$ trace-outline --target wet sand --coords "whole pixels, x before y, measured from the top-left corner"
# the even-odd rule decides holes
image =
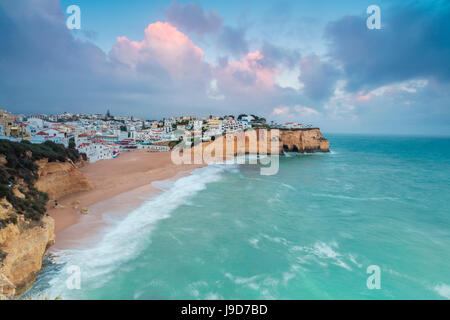
[[[178,178],[189,174],[193,170],[204,165],[174,165],[170,158],[170,152],[150,152],[142,150],[122,153],[118,158],[99,161],[79,169],[91,182],[93,186],[91,190],[75,193],[58,200],[58,208],[49,208],[48,213],[55,219],[56,248],[63,248],[78,240],[91,237],[93,232],[105,224],[103,217],[104,213],[120,215],[129,212],[160,191],[157,187],[153,186],[152,182]],[[79,212],[84,208],[88,208],[88,213],[84,215]]]

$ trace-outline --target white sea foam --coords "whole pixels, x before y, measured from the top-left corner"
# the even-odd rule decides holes
[[[207,184],[220,180],[222,171],[233,169],[234,166],[214,165],[194,170],[191,175],[176,180],[170,188],[161,194],[155,196],[127,215],[122,221],[118,221],[106,228],[99,241],[93,246],[79,250],[65,250],[56,252],[56,263],[64,263],[68,266],[73,265],[79,266],[81,271],[82,285],[86,284],[90,287],[100,287],[109,279],[112,271],[139,254],[151,241],[150,232],[155,228],[158,221],[169,218],[171,213],[178,207],[184,204],[198,192],[206,188]],[[50,282],[51,288],[48,293],[51,297],[52,294],[69,296],[73,293],[66,289],[65,281],[70,276],[62,271],[60,276],[53,278]]]
[[[286,246],[290,243],[289,242],[287,239],[280,237],[272,237],[268,235],[264,234],[262,236],[266,239],[270,241],[275,243],[282,244],[285,246]]]
[[[450,300],[450,285],[444,284],[439,284],[434,287],[434,291],[440,295],[441,296],[445,298]]]
[[[259,249],[259,248],[258,244],[259,240],[258,238],[253,238],[249,240],[250,245],[257,249]]]
[[[262,277],[260,275],[256,275],[251,277],[244,278],[246,277],[236,277],[234,276],[230,273],[225,273],[225,277],[226,277],[232,281],[236,284],[241,285],[245,285],[254,284],[254,282],[260,278]]]
[[[294,191],[296,191],[296,190],[293,186],[283,183],[281,183],[282,186],[286,188],[290,189]]]
[[[292,246],[289,250],[304,252],[304,255],[297,257],[297,262],[304,264],[309,264],[310,260],[322,266],[327,266],[327,263],[331,263],[350,271],[353,269],[344,261],[348,260],[353,263],[359,267],[359,265],[355,258],[352,254],[344,255],[338,252],[338,242],[333,241],[328,244],[321,241],[317,241],[311,246]]]
[[[207,293],[204,299],[207,300],[222,300],[224,299],[220,294],[212,292],[208,293]]]
[[[389,197],[353,197],[341,195],[329,194],[315,193],[310,194],[313,196],[320,197],[324,197],[340,199],[346,200],[363,201],[386,201],[384,200],[391,201],[396,201],[401,202],[399,198]]]

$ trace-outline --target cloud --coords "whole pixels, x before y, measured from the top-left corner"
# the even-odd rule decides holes
[[[276,68],[266,66],[264,56],[260,51],[256,51],[247,54],[241,61],[229,61],[225,66],[216,68],[215,73],[220,87],[224,87],[235,93],[248,93],[252,95],[261,96],[265,93],[274,89],[275,77],[278,72]]]
[[[282,118],[286,119],[291,118],[302,119],[304,120],[309,118],[313,116],[319,116],[320,114],[318,111],[312,108],[301,105],[296,105],[292,106],[281,106],[273,109],[272,113],[271,115],[278,118]]]
[[[366,26],[365,16],[347,16],[337,21],[328,24],[325,35],[329,42],[329,55],[342,65],[348,84],[348,90],[355,91],[365,88],[373,88],[392,83],[418,78],[435,78],[440,81],[448,82],[450,78],[450,68],[446,68],[450,50],[450,4],[439,1],[432,1],[425,3],[414,2],[411,4],[382,9],[381,30],[369,30]]]
[[[167,71],[172,80],[177,80],[196,77],[207,76],[208,67],[204,60],[204,52],[198,47],[184,34],[168,23],[158,22],[149,25],[145,30],[145,35],[143,41],[131,41],[127,37],[123,36],[117,38],[117,43],[113,46],[109,55],[112,60],[128,66],[133,69],[146,73],[156,71]]]
[[[0,79],[0,105],[15,113],[55,113],[67,111],[76,112],[104,112],[109,109],[116,113],[155,118],[187,112],[191,114],[215,113],[223,114],[231,109],[237,112],[263,112],[269,109],[280,93],[275,90],[274,81],[277,70],[267,65],[264,56],[259,52],[245,53],[242,59],[233,60],[228,58],[221,59],[221,63],[214,65],[205,61],[203,50],[186,35],[168,22],[151,22],[144,31],[142,39],[132,39],[125,35],[120,36],[107,54],[89,40],[78,40],[65,25],[65,17],[57,2],[50,0],[34,11],[31,0],[17,2],[1,2],[0,7],[1,40]]]
[[[283,107],[274,108],[272,115],[276,116],[289,115],[290,115],[290,107],[285,106]]]
[[[225,98],[226,97],[222,94],[220,92],[219,87],[218,89],[217,79],[212,79],[209,86],[207,93],[209,98],[215,100],[224,100]]]
[[[205,11],[198,3],[189,3],[185,5],[180,4],[177,2],[173,2],[165,11],[165,16],[167,21],[178,28],[188,33],[194,32],[200,35],[211,33],[217,33],[222,26],[223,20],[215,10]]]
[[[218,38],[218,44],[221,49],[233,55],[234,57],[239,58],[245,54],[249,51],[249,46],[247,41],[245,37],[246,32],[246,28],[235,28],[228,26],[224,26],[221,31]]]
[[[204,52],[186,36],[168,23],[159,22],[151,24],[145,30],[143,39],[139,41],[132,41],[125,36],[119,37],[109,54],[105,54],[101,49],[91,42],[76,39],[71,31],[66,28],[64,15],[57,1],[41,1],[36,7],[33,0],[0,3],[0,52],[0,106],[16,113],[32,113],[36,112],[53,113],[68,111],[75,112],[104,112],[108,109],[125,114],[143,115],[153,117],[182,112],[187,108],[194,106],[200,109],[207,106],[207,89],[211,79],[210,66],[204,60]],[[196,101],[190,104],[186,101]]]
[[[277,46],[265,41],[261,49],[261,52],[264,56],[267,64],[271,66],[282,66],[290,69],[295,68],[299,61],[301,56],[299,50],[288,49]]]
[[[297,106],[294,106],[294,109],[299,115],[304,116],[319,115],[319,112],[314,109],[307,107],[299,105],[295,105]]]
[[[316,55],[310,55],[310,56],[302,58],[300,62],[300,72],[299,81],[304,84],[303,90],[307,96],[314,100],[322,100],[328,98],[332,93],[339,75],[339,71],[332,63],[322,60]]]
[[[392,96],[397,95],[403,93],[415,93],[425,87],[429,84],[429,80],[423,79],[415,79],[417,80],[412,80],[391,84],[384,86],[380,87],[370,91],[370,94],[376,96]]]

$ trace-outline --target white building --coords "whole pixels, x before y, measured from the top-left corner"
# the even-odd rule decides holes
[[[44,128],[44,120],[39,118],[28,118],[27,123],[31,125],[32,125],[40,130]]]
[[[310,128],[313,126],[311,125],[306,125],[298,123],[292,122],[288,122],[282,125],[283,128],[295,129],[306,128]]]
[[[251,115],[247,115],[245,116],[244,116],[240,119],[243,121],[245,121],[249,123],[255,120],[255,118]]]
[[[244,130],[250,128],[251,128],[251,126],[247,121],[243,121],[232,119],[227,119],[229,120],[224,120],[222,123],[222,128],[225,133],[231,133]]]
[[[170,147],[165,145],[161,145],[145,144],[139,144],[138,147],[138,149],[145,150],[147,150],[151,152],[166,152],[170,151]]]
[[[93,163],[100,160],[109,159],[113,158],[115,155],[119,154],[119,146],[115,145],[98,143],[84,143],[77,147],[78,151],[86,154],[92,164]]]

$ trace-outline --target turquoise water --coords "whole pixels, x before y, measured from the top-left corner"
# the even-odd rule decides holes
[[[260,176],[258,166],[211,166],[197,170],[189,177],[161,185],[167,191],[151,199],[120,221],[112,221],[100,239],[85,249],[58,252],[43,270],[31,292],[77,299],[441,299],[450,298],[450,215],[449,198],[450,176],[450,138],[378,137],[355,135],[325,135],[331,142],[332,154],[290,155],[281,159],[279,173],[273,176]],[[381,290],[368,290],[366,268],[376,264],[381,270]],[[64,270],[71,265],[79,266],[81,273],[81,290],[68,290],[66,283],[69,274]]]

